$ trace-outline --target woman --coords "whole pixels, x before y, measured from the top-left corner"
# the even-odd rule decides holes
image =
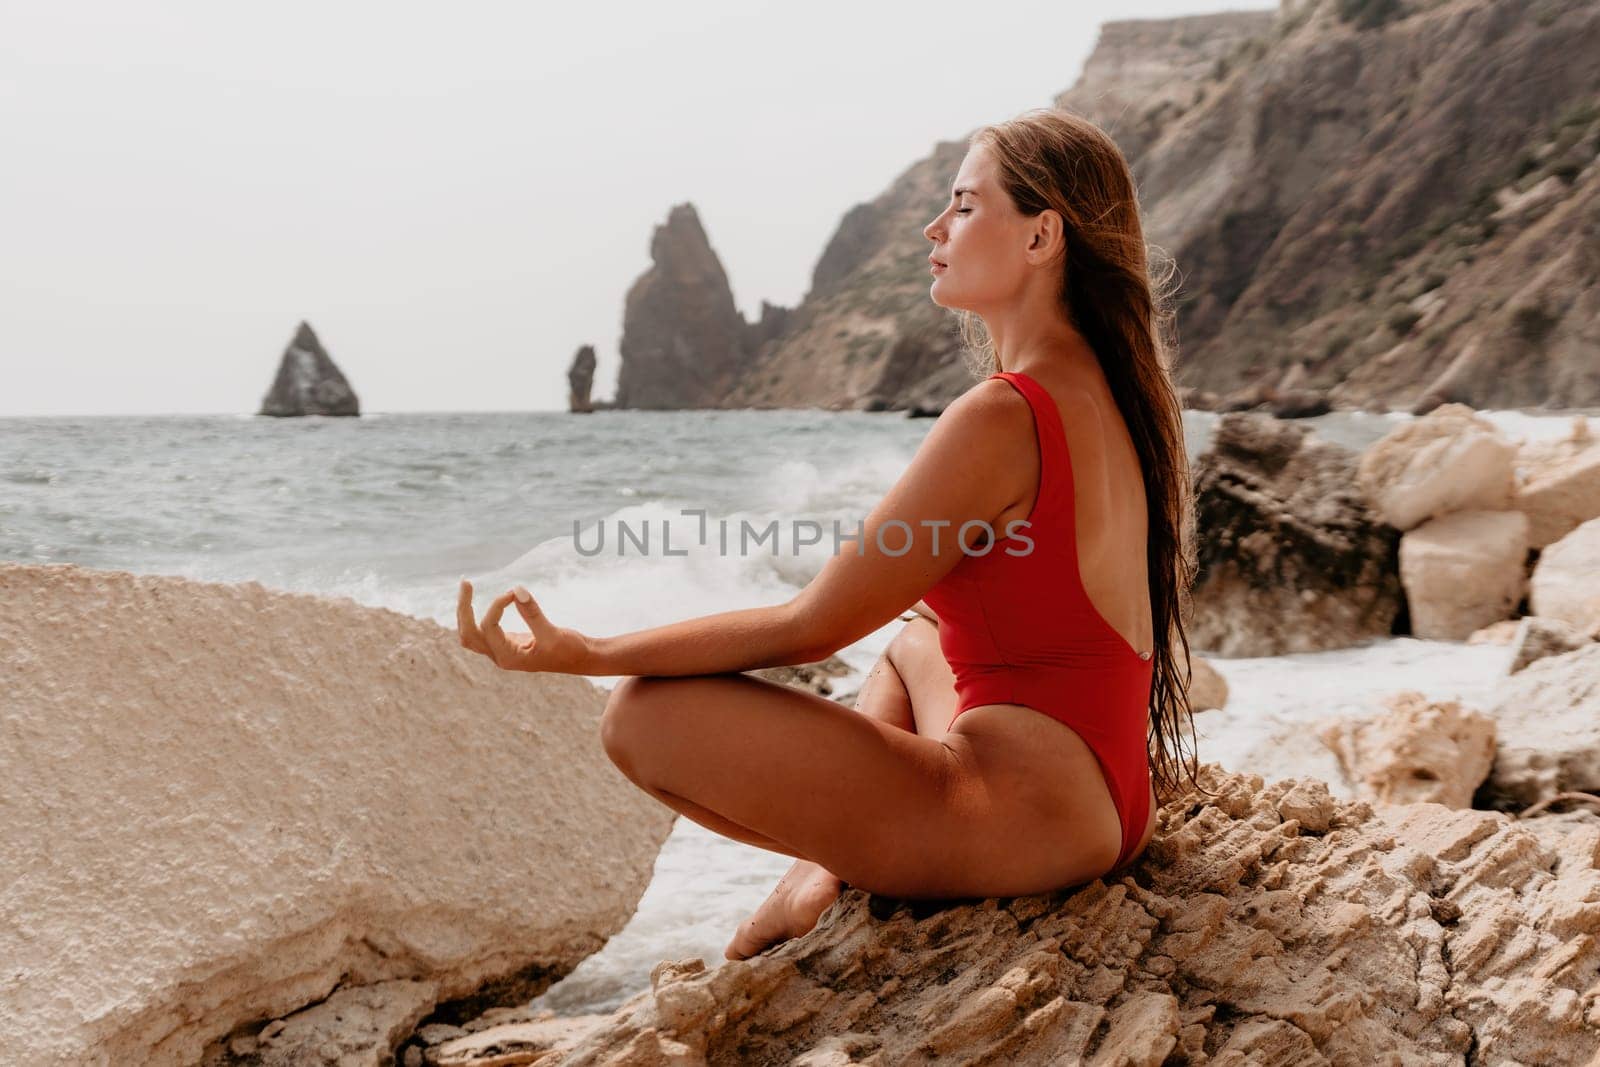
[[[605,750],[625,775],[675,810],[728,837],[796,857],[796,863],[724,950],[734,960],[809,930],[846,884],[898,898],[965,898],[1039,893],[1099,878],[1137,858],[1156,826],[1156,785],[1173,790],[1178,720],[1187,715],[1188,647],[1180,607],[1193,576],[1189,482],[1179,406],[1166,364],[1164,293],[1149,273],[1133,183],[1123,156],[1103,130],[1068,112],[1040,109],[974,133],[945,208],[928,226],[934,303],[958,311],[979,372],[994,371],[951,403],[934,424],[903,474],[865,520],[861,543],[839,550],[788,604],[719,613],[613,637],[590,637],[553,624],[521,586],[495,599],[479,625],[464,581],[457,612],[462,644],[508,669],[625,676],[608,699],[600,727]],[[737,672],[821,660],[910,610],[907,622],[868,676],[853,712],[828,699]],[[505,635],[498,620],[514,601],[532,635]]]

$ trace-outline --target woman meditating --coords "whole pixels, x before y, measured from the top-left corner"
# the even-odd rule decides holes
[[[1156,826],[1156,786],[1175,791],[1179,721],[1188,714],[1189,651],[1180,608],[1193,577],[1191,495],[1180,408],[1168,367],[1166,276],[1151,277],[1133,182],[1125,158],[1103,130],[1070,112],[1040,109],[973,133],[943,211],[927,225],[934,303],[959,312],[963,335],[984,376],[942,411],[901,476],[865,520],[860,541],[844,541],[806,588],[781,605],[723,612],[616,636],[593,637],[556,625],[522,586],[498,596],[476,622],[470,584],[463,581],[457,609],[461,643],[507,669],[625,677],[613,688],[600,725],[604,749],[625,775],[666,804],[717,833],[796,858],[769,898],[735,933],[724,955],[736,960],[809,930],[845,884],[900,899],[1028,895],[1089,882],[1135,860]],[[864,681],[853,712],[830,699],[739,672],[819,661],[902,616],[908,620]],[[532,633],[504,633],[499,619],[513,602]]]

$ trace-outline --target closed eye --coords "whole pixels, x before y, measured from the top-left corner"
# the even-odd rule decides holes
[[[959,214],[968,213],[973,209],[967,208],[958,209],[955,213]]]

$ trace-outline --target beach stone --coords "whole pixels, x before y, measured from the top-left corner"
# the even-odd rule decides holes
[[[1467,644],[1472,645],[1488,644],[1495,645],[1509,645],[1515,637],[1520,623],[1520,619],[1502,619],[1474,631],[1467,639]]]
[[[1529,606],[1532,613],[1565,622],[1585,633],[1600,624],[1600,517],[1585,522],[1542,551],[1529,581]]]
[[[1539,659],[1576,650],[1595,640],[1594,636],[1558,620],[1534,615],[1521,618],[1511,645],[1511,657],[1507,669],[1507,674],[1515,674]]]
[[[1357,471],[1360,487],[1381,520],[1405,532],[1431,518],[1462,510],[1506,510],[1512,503],[1516,446],[1501,435],[1495,425],[1462,403],[1446,403],[1385,435],[1362,454]]]
[[[1495,756],[1495,722],[1490,716],[1464,708],[1455,700],[1432,701],[1420,692],[1407,690],[1384,696],[1385,713],[1372,719],[1339,719],[1320,726],[1317,734],[1338,758],[1341,769],[1358,796],[1382,804],[1435,803],[1454,808],[1470,808],[1474,792],[1487,776]]]
[[[1517,470],[1520,480],[1513,506],[1529,515],[1531,544],[1541,548],[1560,539],[1583,523],[1600,516],[1600,440],[1595,437],[1584,415],[1574,417],[1571,430],[1565,438],[1524,444],[1517,452]]]
[[[1463,640],[1485,625],[1512,615],[1524,595],[1528,546],[1528,519],[1522,512],[1506,511],[1458,511],[1422,523],[1402,535],[1399,548],[1399,571],[1409,607],[1412,634],[1424,639]]]
[[[397,1041],[432,1014],[526,1002],[607,942],[633,915],[675,814],[624,778],[604,753],[598,730],[606,693],[581,676],[511,673],[460,647],[454,629],[351,601],[272,591],[257,583],[221,584],[61,565],[0,564],[0,782],[0,1061],[34,1066],[124,1064],[158,1067],[224,1062],[307,1062],[331,1049],[337,1062],[393,1063]]]
[[[1342,648],[1390,635],[1402,603],[1397,561],[1398,531],[1376,519],[1355,484],[1356,455],[1346,448],[1315,438],[1304,425],[1257,413],[1228,413],[1217,419],[1212,448],[1197,459],[1193,471],[1196,504],[1198,573],[1192,591],[1193,615],[1186,628],[1191,646],[1219,656],[1264,656]]]
[[[1429,803],[1385,805],[1334,801],[1315,779],[1272,782],[1202,764],[1199,789],[1181,790],[1159,809],[1157,833],[1143,855],[1119,876],[1049,893],[968,901],[899,900],[849,885],[808,934],[709,970],[699,958],[661,963],[650,983],[555,1061],[561,1067],[658,1063],[1232,1063],[1493,1063],[1585,1064],[1600,1051],[1595,973],[1600,964],[1600,873],[1595,867],[1600,818],[1587,812],[1532,819]]]
[[[1187,693],[1192,712],[1222,709],[1226,704],[1229,690],[1225,679],[1211,662],[1197,655],[1191,655],[1190,659],[1193,676]]]
[[[1499,809],[1518,810],[1564,791],[1600,792],[1600,643],[1590,643],[1575,651],[1542,658],[1500,682],[1494,693],[1495,703],[1486,709],[1495,722],[1498,741],[1494,763],[1478,803]]]

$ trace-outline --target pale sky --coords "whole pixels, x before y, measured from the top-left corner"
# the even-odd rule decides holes
[[[766,300],[793,306],[806,291],[814,264],[845,211],[881,191],[934,144],[1050,101],[1075,80],[1102,20],[1277,7],[1275,3],[1126,0],[1118,5],[920,0],[914,2],[536,3],[280,2],[12,2],[0,12],[0,415],[255,412],[298,320],[310,320],[369,412],[564,409],[567,365],[580,343],[597,346],[596,396],[613,394],[625,291],[649,263],[649,235],[675,202],[693,201],[747,318]]]

